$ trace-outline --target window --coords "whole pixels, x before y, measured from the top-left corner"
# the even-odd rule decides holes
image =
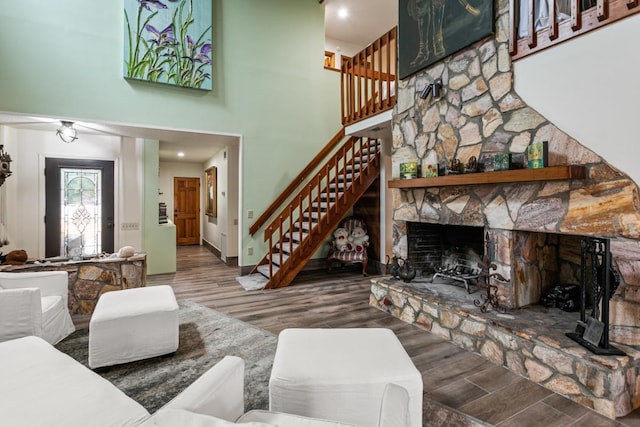
[[[60,254],[75,258],[84,256],[102,253],[100,233],[101,213],[102,208],[100,201],[102,171],[98,169],[82,169],[60,168],[60,181],[61,195],[60,218],[61,222],[60,229],[61,234],[60,239]]]

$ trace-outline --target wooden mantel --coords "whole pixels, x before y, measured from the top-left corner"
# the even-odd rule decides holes
[[[524,169],[450,175],[427,178],[401,179],[396,179],[388,181],[388,188],[410,188],[433,187],[488,184],[509,183],[540,181],[565,180],[572,179],[584,179],[586,175],[585,165],[569,165],[567,166],[555,166],[536,169]]]

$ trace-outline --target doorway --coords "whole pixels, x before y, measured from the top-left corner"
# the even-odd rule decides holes
[[[176,245],[196,245],[200,244],[200,178],[194,178],[174,177],[174,223],[176,227]]]
[[[45,158],[45,257],[63,256],[74,258],[99,254],[103,252],[111,253],[114,249],[114,161],[74,159]]]

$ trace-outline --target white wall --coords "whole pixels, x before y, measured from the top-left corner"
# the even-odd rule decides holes
[[[122,138],[121,147],[120,168],[122,179],[122,189],[116,188],[116,194],[119,194],[119,213],[120,223],[138,224],[137,229],[125,229],[118,227],[119,244],[116,243],[115,250],[123,246],[131,246],[138,250],[143,249],[142,244],[142,232],[143,226],[142,221],[144,209],[144,174],[142,161],[144,153],[144,140],[131,138]]]
[[[7,253],[14,249],[21,249],[16,244],[14,239],[18,234],[16,230],[12,230],[10,227],[16,223],[16,219],[19,215],[16,208],[17,194],[17,186],[15,182],[16,176],[16,165],[18,160],[17,149],[17,144],[15,140],[15,130],[4,126],[0,126],[0,144],[4,145],[4,149],[12,158],[11,170],[13,171],[12,175],[6,178],[5,182],[0,189],[0,209],[2,213],[1,217],[3,222],[0,226],[0,239],[4,240],[8,240],[8,244],[0,248],[0,252]]]
[[[635,15],[516,62],[514,69],[515,90],[525,102],[579,142],[594,151],[612,165],[631,177],[636,183],[640,183],[640,170],[638,160],[640,138],[637,130],[639,114],[637,105],[640,98],[640,50],[637,45],[640,38],[640,15]]]
[[[239,173],[239,144],[230,145],[217,153],[205,163],[205,169],[215,165],[217,169],[217,218],[210,217],[203,214],[203,238],[221,252],[221,257],[224,262],[229,257],[238,257],[238,243],[239,237],[238,233]]]
[[[114,161],[115,209],[115,221],[114,250],[127,244],[139,249],[141,245],[141,230],[121,231],[120,222],[134,222],[141,225],[142,203],[141,199],[142,187],[140,148],[134,141],[122,141],[119,137],[85,134],[81,134],[79,140],[70,144],[63,143],[52,131],[22,130],[0,127],[0,134],[6,149],[13,159],[12,165],[13,175],[5,181],[8,217],[7,219],[10,244],[1,249],[5,253],[13,249],[25,249],[31,258],[43,258],[45,254],[45,190],[44,161],[46,157],[109,160]]]

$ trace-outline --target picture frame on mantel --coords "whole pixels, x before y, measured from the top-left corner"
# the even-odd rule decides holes
[[[210,217],[215,218],[217,217],[217,168],[213,166],[205,170],[205,186],[206,190],[205,201],[205,214]]]
[[[398,27],[399,41],[399,79],[404,79],[438,61],[494,33],[494,26],[493,22],[494,12],[493,0],[399,0],[399,23]]]

